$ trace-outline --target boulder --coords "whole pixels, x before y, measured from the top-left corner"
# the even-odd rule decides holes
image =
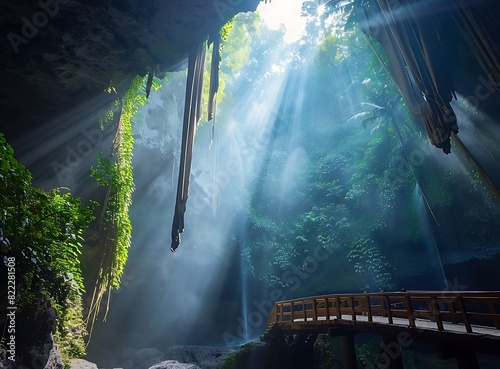
[[[178,361],[174,360],[167,360],[153,366],[148,369],[201,369],[201,368],[193,364],[179,363]]]
[[[98,369],[97,365],[96,364],[83,359],[71,359],[70,362],[70,369]]]
[[[185,345],[183,346],[173,346],[167,349],[164,356],[165,359],[174,360],[185,363],[191,363],[196,365],[203,369],[217,369],[223,364],[227,357],[235,351],[231,349],[220,347],[205,346]]]
[[[143,368],[145,369],[158,362],[163,360],[163,355],[161,351],[156,348],[143,348],[136,352],[133,357],[134,364],[134,368],[138,368],[139,369]]]

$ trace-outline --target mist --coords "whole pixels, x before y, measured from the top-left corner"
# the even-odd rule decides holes
[[[375,65],[371,76],[361,74],[362,65],[371,59],[365,44],[354,36],[340,33],[336,40],[326,41],[322,23],[312,20],[300,41],[278,43],[285,30],[271,30],[264,23],[256,26],[245,62],[236,73],[224,61],[221,67],[226,79],[225,98],[219,102],[215,122],[201,122],[196,135],[184,232],[176,254],[169,253],[170,232],[177,182],[185,72],[168,73],[163,85],[134,118],[134,170],[136,189],[131,213],[133,229],[132,246],[121,289],[112,295],[112,308],[105,323],[98,323],[91,341],[89,359],[117,365],[122,352],[149,347],[161,349],[178,344],[205,344],[235,347],[263,333],[265,320],[275,300],[322,293],[404,288],[427,289],[480,288],[484,281],[468,274],[476,259],[494,261],[500,250],[491,246],[497,239],[495,230],[484,231],[480,242],[477,233],[462,235],[453,222],[467,222],[468,215],[451,215],[451,208],[467,208],[470,195],[491,207],[485,221],[490,222],[499,209],[479,180],[470,175],[470,167],[458,151],[446,156],[430,146],[423,132],[422,124],[401,107],[390,118],[365,120],[379,104],[400,100],[394,87],[380,89],[383,73]],[[481,151],[473,137],[478,135],[460,98],[456,104],[463,138],[482,162],[487,162],[487,151]],[[368,253],[377,260],[376,273],[365,265],[361,253]],[[402,132],[399,141],[388,119],[395,119]],[[488,123],[481,130],[498,136],[498,129]],[[238,19],[250,33],[251,15]],[[440,185],[442,173],[451,173],[445,181],[453,194]],[[231,61],[238,52],[228,46],[226,59]],[[496,174],[494,159],[486,169]],[[342,45],[329,50],[328,42],[337,42]],[[330,27],[337,27],[335,20],[329,20]],[[388,178],[381,184],[374,178]]]
[[[271,28],[255,14],[245,13],[235,18],[234,30],[224,46],[221,72],[224,83],[214,122],[201,121],[196,133],[184,230],[178,251],[170,253],[170,237],[177,187],[187,71],[165,72],[160,86],[132,119],[134,141],[133,161],[135,189],[130,215],[133,228],[131,246],[120,289],[111,293],[111,305],[105,321],[95,321],[86,357],[104,367],[133,368],[132,353],[150,347],[163,352],[169,346],[190,344],[236,347],[261,335],[274,301],[325,293],[412,289],[446,290],[461,289],[496,289],[499,281],[495,266],[500,258],[499,233],[497,227],[500,205],[476,169],[456,146],[448,156],[430,145],[421,120],[410,115],[401,95],[376,59],[359,30],[345,31],[341,19],[310,16],[300,37],[292,41],[283,27]],[[84,198],[97,188],[89,179],[88,168],[96,162],[95,150],[111,153],[113,125],[101,132],[95,124],[116,98],[111,94],[108,100],[91,101],[32,132],[16,143],[23,163],[37,169],[32,173],[41,188],[67,187]],[[495,182],[500,183],[498,161],[500,128],[493,114],[497,91],[475,104],[459,94],[453,105],[460,124],[459,136]],[[57,132],[63,122],[67,129]]]

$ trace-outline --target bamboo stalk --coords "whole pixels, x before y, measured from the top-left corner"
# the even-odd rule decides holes
[[[451,138],[453,142],[468,161],[470,163],[474,170],[478,172],[480,176],[487,185],[492,193],[496,199],[500,199],[500,191],[497,186],[493,180],[486,171],[477,160],[460,138],[453,132],[451,134]]]

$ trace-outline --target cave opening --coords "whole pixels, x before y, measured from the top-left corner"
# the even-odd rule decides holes
[[[20,162],[32,172],[34,185],[47,191],[57,187],[87,201],[99,201],[89,230],[82,234],[83,310],[90,336],[85,358],[101,367],[148,368],[165,359],[181,360],[180,346],[199,345],[231,350],[258,339],[266,330],[266,322],[277,301],[325,294],[412,290],[449,291],[500,290],[496,267],[500,253],[498,226],[500,169],[498,90],[498,37],[494,31],[495,5],[490,1],[471,3],[459,0],[440,1],[433,4],[407,1],[262,1],[256,11],[239,11],[230,21],[207,38],[189,40],[189,49],[168,65],[151,57],[152,51],[132,37],[105,35],[122,46],[109,51],[109,60],[134,47],[133,63],[145,61],[135,79],[118,74],[90,78],[98,44],[75,42],[89,63],[60,69],[65,89],[55,88],[47,77],[47,94],[31,91],[21,105],[21,90],[6,76],[13,93],[1,93],[8,124],[1,128]],[[47,49],[55,31],[78,8],[71,2],[52,9],[53,21],[28,43],[18,45],[19,58],[29,60],[27,47],[43,50],[44,63],[60,63],[54,47]],[[26,108],[32,99],[69,101],[62,91],[77,95],[98,78],[102,94],[60,106]],[[453,366],[432,356],[432,349],[416,344],[404,352],[406,365]],[[2,256],[12,258],[13,242],[32,242],[9,234],[8,216],[1,218]],[[128,19],[134,31],[140,26],[123,15],[140,10],[140,16],[159,17],[175,7],[160,10],[131,5],[120,10],[120,20]],[[372,354],[379,341],[363,336],[356,339],[358,359]],[[203,61],[190,83],[187,51],[196,49]],[[52,218],[51,214],[29,209],[31,217],[18,228]],[[186,155],[182,141],[189,113],[192,147]],[[479,357],[483,368],[496,367],[497,358]],[[5,214],[15,205],[8,201],[10,188],[3,186]],[[211,92],[209,75],[218,72],[217,94]],[[42,71],[30,82],[43,92]],[[20,250],[16,258],[39,259]],[[212,5],[205,6],[220,17],[222,9]],[[120,58],[117,66],[137,71]],[[198,92],[189,96],[191,109],[186,104],[189,87]],[[220,60],[211,58],[213,49],[220,49]],[[182,231],[182,243],[170,243]],[[60,36],[70,43],[73,33]],[[114,248],[121,236],[123,249]],[[25,119],[27,124],[15,126],[18,119]]]

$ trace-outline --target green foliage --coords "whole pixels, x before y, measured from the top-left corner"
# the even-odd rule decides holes
[[[432,354],[427,356],[419,352],[410,349],[411,347],[405,348],[401,348],[401,353],[405,367],[408,369],[435,369],[454,368],[456,364],[455,364],[453,359],[443,360],[438,360],[434,359]],[[383,340],[379,337],[373,337],[368,341],[356,347],[356,354],[361,367],[370,367],[374,365],[382,347],[383,347]]]
[[[98,164],[96,168],[91,167],[91,175],[101,185],[109,187],[110,196],[106,206],[106,221],[110,223],[115,230],[114,239],[114,249],[112,253],[113,261],[111,265],[111,270],[104,270],[103,273],[108,275],[112,288],[119,289],[120,281],[128,256],[132,227],[129,216],[128,211],[132,201],[132,193],[134,189],[132,162],[133,141],[131,118],[138,112],[139,106],[145,105],[146,99],[143,93],[144,77],[137,76],[123,98],[121,115],[115,140],[115,161],[105,160],[102,153],[98,153]]]
[[[60,189],[45,192],[32,186],[30,173],[14,159],[12,150],[1,134],[0,143],[2,150],[2,163],[0,175],[2,196],[0,202],[0,206],[3,212],[1,222],[4,238],[1,247],[2,254],[15,256],[17,261],[28,271],[23,276],[24,282],[29,289],[34,285],[46,291],[50,291],[58,303],[62,303],[70,288],[67,281],[74,281],[79,289],[83,290],[83,283],[79,266],[79,259],[82,236],[84,230],[93,218],[92,211],[96,204],[92,201],[88,206],[83,206],[80,199],[72,197],[69,192],[63,194]]]
[[[319,26],[308,26],[317,33],[310,33],[293,48],[284,46],[282,30],[269,31],[254,14],[239,14],[221,30],[223,41],[218,123],[239,121],[249,103],[267,104],[265,92],[269,82],[282,73],[285,77],[276,88],[277,100],[269,103],[270,115],[263,109],[255,124],[277,127],[268,143],[256,146],[251,137],[240,137],[236,123],[231,134],[242,153],[239,158],[249,192],[242,191],[239,184],[226,187],[224,191],[245,193],[232,202],[232,210],[247,222],[244,230],[228,237],[241,248],[242,261],[246,272],[267,286],[285,288],[298,284],[284,282],[281,277],[285,271],[294,271],[294,277],[304,271],[304,261],[318,250],[334,250],[330,257],[318,264],[314,277],[302,273],[300,290],[294,293],[308,294],[327,289],[392,289],[396,287],[395,270],[392,266],[411,263],[405,252],[422,238],[421,216],[415,206],[415,188],[417,181],[429,200],[430,208],[456,206],[457,197],[453,195],[460,185],[458,172],[444,167],[448,164],[434,162],[422,137],[421,128],[411,118],[397,89],[386,72],[388,63],[374,54],[384,55],[375,40],[372,45],[357,27],[352,27],[353,11],[351,6],[344,14],[349,17],[320,31]],[[305,163],[299,175],[285,176],[286,168],[291,152],[287,145],[302,149]],[[487,232],[474,221],[455,232]],[[484,220],[487,216],[475,205],[465,210]],[[174,103],[165,108],[174,112],[179,109]],[[288,163],[291,168],[299,167],[298,163]],[[249,146],[252,150],[250,154],[244,153]],[[319,42],[316,36],[323,34]],[[208,90],[205,85],[204,99]]]
[[[108,122],[113,120],[120,104],[120,100],[116,98],[115,102],[115,106],[114,108],[109,110],[102,116],[99,119],[100,126],[101,130],[104,130],[104,125]],[[106,90],[105,88],[105,92],[110,93],[117,94],[116,88],[112,86],[112,81],[110,81],[110,84]]]
[[[356,346],[356,355],[362,367],[368,367],[369,363],[375,363],[378,354],[379,354],[382,343],[382,339],[377,336],[372,338],[367,342],[359,346]]]
[[[345,273],[337,279],[347,279],[339,284],[344,286],[350,281],[350,288],[369,289],[391,289],[395,287],[392,277],[393,270],[381,247],[374,241],[378,232],[392,232],[390,228],[397,218],[396,210],[403,196],[410,194],[414,184],[408,177],[394,178],[393,173],[401,152],[397,135],[392,126],[401,106],[401,99],[395,98],[397,91],[375,57],[365,38],[357,28],[339,32],[326,32],[314,62],[319,67],[308,70],[308,83],[322,93],[305,98],[303,109],[309,111],[297,120],[303,123],[299,129],[302,140],[300,144],[308,156],[308,166],[301,178],[293,178],[298,182],[307,183],[304,187],[297,186],[287,199],[301,199],[296,206],[292,201],[280,202],[276,197],[275,189],[280,187],[280,176],[286,163],[279,158],[287,154],[276,150],[263,160],[269,165],[263,175],[256,178],[255,194],[247,213],[249,223],[248,240],[243,249],[243,254],[253,275],[268,284],[283,287],[280,275],[289,268],[304,270],[304,261],[318,249],[335,250],[335,257],[321,264],[319,273],[329,270],[331,264],[344,269],[340,258],[349,262],[352,274]],[[331,110],[332,101],[342,99],[346,102],[353,97],[366,104],[346,104],[338,107],[343,114]],[[373,130],[369,136],[362,128],[362,122],[347,118],[361,112],[357,109],[363,109],[366,126]],[[307,285],[328,288],[310,278],[300,285],[306,291]],[[298,109],[283,102],[280,111]],[[282,95],[295,95],[288,85]],[[347,136],[344,132],[341,140],[337,138],[341,129],[349,132]],[[305,55],[299,55],[297,60],[305,59]],[[377,129],[367,126],[374,123]],[[304,46],[304,54],[309,50]],[[368,244],[362,246],[364,239]],[[286,132],[286,125],[281,128]],[[277,206],[284,208],[277,211]],[[335,273],[333,266],[330,273]]]
[[[226,39],[223,43],[223,63],[220,70],[230,76],[237,76],[242,68],[248,60],[252,50],[251,43],[253,34],[257,33],[260,26],[260,16],[256,13],[252,13],[241,13],[235,16],[231,22],[231,26],[227,27]]]
[[[81,298],[84,289],[79,258],[81,251],[82,234],[94,218],[92,213],[96,203],[91,201],[85,207],[79,198],[72,197],[70,193],[59,189],[45,192],[33,186],[31,173],[15,159],[13,150],[1,133],[0,136],[0,225],[0,257],[14,257],[16,266],[17,308],[29,308],[40,309],[47,300],[56,310],[57,328],[55,333],[63,354],[82,356],[84,352],[83,339],[85,332],[82,323]]]
[[[333,360],[332,353],[331,349],[327,346],[318,344],[314,342],[313,347],[314,369],[331,369],[333,365]]]
[[[116,163],[114,175],[111,180],[112,208],[113,216],[112,221],[115,226],[117,234],[116,243],[115,260],[113,265],[114,269],[112,284],[112,288],[119,288],[120,281],[126,261],[128,257],[128,249],[130,245],[131,234],[132,228],[128,212],[129,207],[132,202],[132,193],[134,189],[132,162],[132,158],[134,139],[133,141],[131,120],[132,116],[137,113],[139,106],[144,105],[146,101],[145,95],[141,94],[141,89],[144,78],[137,76],[123,98],[122,114],[120,118],[120,123],[118,128],[116,144],[117,145],[116,158]]]
[[[227,42],[228,38],[232,31],[234,24],[234,18],[231,19],[231,20],[224,24],[220,31],[220,36],[221,40],[223,43]]]
[[[77,289],[73,289],[67,299],[65,305],[55,305],[57,315],[59,318],[57,322],[57,329],[54,336],[55,342],[59,344],[62,358],[66,369],[70,366],[69,360],[73,358],[79,358],[85,356],[85,343],[83,339],[87,333],[83,317],[82,297],[81,296]]]
[[[222,363],[221,369],[233,369],[236,357],[236,354],[230,354],[226,359],[223,364]]]
[[[162,88],[163,84],[162,85],[162,80],[156,77],[153,77],[152,86],[151,84],[151,89],[156,92],[157,91],[158,91]]]
[[[91,167],[91,175],[99,184],[107,187],[108,189],[98,225],[101,251],[101,259],[99,263],[98,274],[93,282],[92,298],[85,322],[91,335],[93,330],[93,326],[100,312],[100,306],[104,295],[108,292],[108,301],[105,314],[108,312],[111,289],[118,289],[128,257],[128,250],[130,246],[132,227],[129,215],[129,207],[132,202],[132,195],[134,188],[132,161],[132,155],[134,143],[131,119],[139,111],[139,107],[145,104],[144,86],[145,78],[137,76],[122,99],[122,108],[113,147],[112,160],[105,159],[99,151],[97,158],[97,167]]]
[[[382,253],[379,246],[372,240],[364,238],[357,241],[352,247],[348,255],[348,259],[353,265],[356,274],[360,276],[361,280],[362,289],[373,291],[382,289],[391,290],[395,287],[392,277],[392,269],[386,258]]]
[[[435,369],[456,368],[456,362],[453,358],[449,359],[437,360],[432,357],[435,355],[424,355],[420,352],[408,349],[402,348],[401,352],[405,365],[405,369]]]
[[[91,167],[90,169],[92,177],[96,180],[98,184],[104,186],[108,186],[111,184],[112,180],[116,175],[115,171],[118,170],[117,169],[114,163],[104,158],[102,152],[97,152],[97,167]]]

